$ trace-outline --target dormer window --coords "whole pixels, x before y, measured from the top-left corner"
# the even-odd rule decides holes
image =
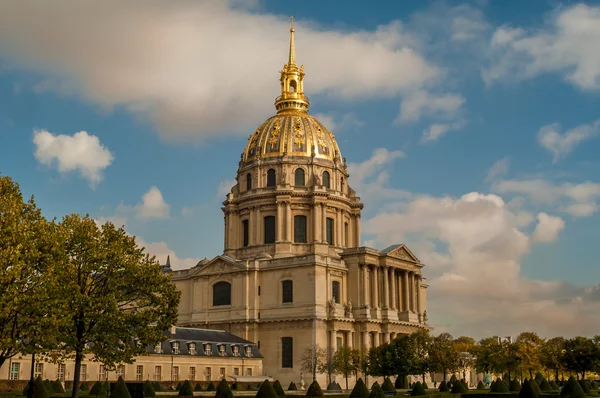
[[[189,343],[188,344],[188,350],[190,355],[196,355],[196,344],[191,342]]]
[[[240,356],[239,350],[239,346],[235,345],[232,346],[233,356],[237,357]]]
[[[225,345],[219,345],[219,355],[222,356],[226,356],[226,349]]]
[[[171,345],[173,354],[178,354],[180,353],[180,349],[179,342],[173,341],[175,342],[171,342]]]
[[[162,353],[162,345],[163,344],[159,343],[155,346],[154,351],[155,349],[155,353]]]
[[[252,353],[252,348],[251,346],[247,346],[245,347],[246,355],[247,357],[251,357],[253,356]]]
[[[212,351],[211,344],[206,344],[205,343],[204,348],[205,355],[209,356],[212,355]]]

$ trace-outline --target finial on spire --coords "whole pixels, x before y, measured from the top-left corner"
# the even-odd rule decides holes
[[[292,16],[289,18],[291,19],[290,38],[290,43],[289,56],[288,65],[292,66],[296,64],[295,57],[295,50],[294,33],[295,29],[294,28],[294,17]]]
[[[170,257],[168,254],[166,264],[169,268],[170,266]]]

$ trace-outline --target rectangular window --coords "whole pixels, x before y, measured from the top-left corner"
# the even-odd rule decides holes
[[[306,216],[300,215],[296,215],[298,216],[294,216],[294,243],[307,243],[306,228],[307,230],[307,220]]]
[[[275,216],[267,216],[263,218],[264,222],[264,244],[270,244],[275,243],[275,227],[276,229],[275,220]]]
[[[343,339],[341,337],[337,337],[336,340],[336,351],[337,351],[341,348],[343,347]]]
[[[172,342],[172,348],[173,354],[178,354],[180,353],[179,346],[179,342]]]
[[[330,218],[326,218],[326,241],[327,241],[329,245],[334,245],[334,219]]]
[[[137,365],[136,368],[136,381],[142,381],[143,379],[143,366],[141,365]]]
[[[17,380],[19,379],[20,369],[20,363],[16,362],[14,362],[11,364],[10,371],[9,380]]]
[[[289,280],[284,280],[286,281],[282,281],[282,303],[292,303],[293,301],[293,281]]]
[[[172,381],[178,381],[179,379],[179,367],[177,366],[173,366],[172,369],[172,373],[171,377]]]
[[[65,364],[58,364],[57,367],[57,378],[60,380],[58,381],[64,382],[65,380]]]
[[[211,344],[206,344],[204,347],[204,349],[205,355],[209,356],[212,355],[212,351]]]
[[[189,380],[191,381],[195,381],[196,368],[194,367],[190,367],[189,370]]]
[[[189,346],[189,354],[192,355],[196,355],[196,344],[194,343],[190,343]]]
[[[335,303],[339,304],[340,302],[340,285],[339,281],[333,281],[332,284],[332,297]]]
[[[225,369],[226,368],[222,367],[220,369],[220,379],[224,379],[226,375]]]
[[[349,224],[346,222],[344,225],[344,246],[347,247],[348,247],[349,231]]]
[[[244,220],[242,221],[243,239],[243,247],[247,247],[249,244],[249,220]]]
[[[225,356],[226,354],[226,346],[224,345],[220,345],[218,346],[219,348],[219,355],[221,356]]]
[[[103,365],[99,365],[99,369],[98,380],[102,380],[102,381],[107,379],[106,377],[106,373],[105,366]]]
[[[238,357],[239,355],[239,346],[235,345],[233,345],[232,348],[233,352],[233,356]]]
[[[212,375],[211,367],[206,367],[205,372],[206,381],[211,381]]]
[[[125,365],[118,365],[117,368],[117,378],[122,377],[124,380],[125,378]]]
[[[38,376],[43,378],[43,370],[44,364],[40,362],[36,362],[35,367],[34,373],[34,377],[37,378]]]
[[[281,339],[282,345],[282,368],[293,368],[293,337],[284,337]]]
[[[247,370],[246,375],[248,376],[252,376],[252,368],[247,368]]]
[[[162,375],[162,367],[160,366],[155,366],[154,373],[154,381],[161,381]]]
[[[80,381],[85,382],[87,379],[87,365],[85,364],[81,364],[80,367]]]
[[[251,357],[253,356],[252,352],[252,348],[251,346],[247,346],[246,349],[246,355],[247,357]]]
[[[239,376],[239,368],[234,368],[234,376]]]
[[[161,353],[162,351],[162,343],[159,343],[155,346],[154,351],[155,349],[155,353]]]

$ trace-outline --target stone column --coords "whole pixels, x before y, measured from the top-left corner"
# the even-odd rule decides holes
[[[355,220],[355,243],[354,247],[359,247],[361,246],[360,235],[360,215],[356,215]]]
[[[390,333],[384,332],[383,335],[383,343],[385,344],[390,342]]]
[[[284,227],[283,216],[284,212],[283,205],[281,202],[277,202],[276,207],[277,211],[276,228],[276,242],[281,242],[282,240],[283,231]]]
[[[370,299],[369,301],[370,296],[369,281],[369,270],[367,265],[363,264],[361,267],[362,271],[363,281],[363,288],[362,301],[361,305],[366,306],[370,305]]]
[[[396,303],[397,299],[396,298],[396,291],[397,283],[395,277],[395,271],[394,269],[390,267],[389,270],[389,275],[388,279],[390,284],[390,305],[391,309],[395,310],[397,308]]]
[[[373,270],[373,304],[374,308],[380,308],[379,293],[379,276],[378,267],[374,265]]]
[[[285,217],[286,235],[286,241],[291,242],[293,238],[292,237],[292,228],[293,220],[291,206],[291,201],[286,201],[285,204],[287,211],[284,213],[286,213]]]
[[[224,245],[225,249],[229,249],[228,229],[228,213],[225,213],[224,216]]]
[[[403,295],[404,301],[403,310],[405,311],[409,311],[410,307],[409,306],[409,272],[404,270],[403,275]]]
[[[354,332],[350,331],[351,332],[347,332],[347,345],[351,350],[354,349]]]
[[[381,269],[383,276],[383,302],[382,304],[385,309],[389,308],[389,287],[388,274],[389,268],[384,266]]]
[[[322,234],[321,241],[325,243],[326,241],[327,236],[326,231],[326,225],[327,211],[327,207],[325,203],[321,203],[322,209],[322,214],[321,218]]]
[[[415,287],[414,278],[414,273],[410,271],[409,276],[410,298],[410,311],[413,312],[414,312],[415,308],[415,302],[414,297],[415,299],[414,292],[414,285]]]
[[[330,358],[333,356],[336,350],[336,331],[334,330],[332,330],[328,333],[330,333],[329,352]]]
[[[421,314],[420,313],[422,312],[421,303],[421,299],[420,295],[421,291],[421,276],[419,275],[417,275],[416,280],[416,301],[417,313]]]
[[[378,347],[380,344],[380,333],[378,332],[374,332],[374,347]]]
[[[256,223],[257,223],[255,215],[255,211],[254,207],[250,207],[249,210],[249,224],[248,228],[249,232],[249,245],[251,246],[257,244],[257,240],[255,235],[256,231]]]
[[[320,210],[320,205],[319,203],[315,203],[313,207],[313,220],[314,224],[313,233],[313,241],[316,242],[321,242],[321,227],[319,222],[320,218],[321,208]]]
[[[362,343],[363,350],[369,350],[369,334],[367,331],[363,331],[362,333],[361,331]]]

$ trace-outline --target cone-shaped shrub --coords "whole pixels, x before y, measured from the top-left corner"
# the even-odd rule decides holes
[[[105,393],[105,394],[108,393],[110,394],[111,390],[110,383],[107,381],[105,381],[103,385]]]
[[[288,387],[288,391],[297,391],[297,388],[294,382],[292,381]]]
[[[155,392],[159,392],[163,391],[161,384],[158,382],[156,381],[152,383],[153,389],[154,387]]]
[[[148,381],[144,383],[144,396],[147,397],[151,398],[156,396],[152,383],[151,383]]]
[[[462,381],[458,380],[454,383],[454,384],[451,390],[451,393],[456,394],[464,394],[468,393],[468,389],[464,383]]]
[[[341,389],[337,383],[333,381],[331,381],[328,385],[326,390],[329,391],[341,391]]]
[[[285,397],[285,393],[278,379],[273,384],[273,388],[275,391],[278,397]]]
[[[483,381],[480,380],[477,385],[476,389],[479,390],[484,390],[486,389],[484,384]]]
[[[429,387],[425,381],[422,383],[422,385],[425,390],[429,389]]]
[[[539,395],[543,394],[542,393],[541,389],[539,385],[535,380],[536,379],[533,379],[529,381],[529,383],[533,390]]]
[[[591,385],[590,387],[588,382],[587,384],[587,380],[580,380],[578,381],[583,390],[586,394],[589,394],[591,391]],[[36,385],[37,387],[37,384]]]
[[[309,387],[306,393],[306,396],[311,397],[323,397],[323,393],[320,386],[316,380],[314,380]]]
[[[496,382],[494,379],[490,384],[490,393],[495,387]]]
[[[215,391],[216,389],[215,385],[211,381],[207,387],[206,391]]]
[[[52,386],[52,382],[50,380],[46,379],[45,381],[44,379],[44,384],[45,388],[49,395],[52,395],[54,392]]]
[[[96,381],[90,390],[89,393],[90,396],[96,396],[97,394],[98,389],[101,387],[102,383],[98,381],[97,382]]]
[[[271,383],[267,380],[265,380],[260,387],[255,397],[258,398],[277,398],[277,395]]]
[[[560,393],[561,397],[570,398],[582,398],[586,397],[585,393],[575,378],[572,375],[565,384],[562,389]]]
[[[509,390],[512,392],[520,392],[521,388],[522,389],[521,385],[517,379],[512,379],[510,382]]]
[[[556,382],[556,380],[555,382],[554,380],[550,382],[550,385],[553,391],[561,390],[560,389],[560,388]]]
[[[235,382],[231,385],[231,389],[234,390],[238,390],[238,386],[237,381]]]
[[[398,389],[408,389],[408,379],[406,375],[399,375],[396,379],[395,384],[395,388]]]
[[[233,398],[233,393],[228,383],[225,379],[222,379],[218,386],[217,385],[216,391],[215,398]]]
[[[195,384],[194,391],[199,392],[197,391],[202,391],[202,386],[200,382],[198,382]]]
[[[180,391],[182,387],[182,383],[180,381],[176,386],[175,390],[178,391]]]
[[[107,391],[105,388],[104,383],[101,383],[96,393],[96,396],[99,397],[106,397],[107,393]]]
[[[82,382],[80,386],[80,391],[83,392],[87,392],[89,391],[89,387],[88,383],[84,382]]]
[[[525,380],[519,393],[519,398],[538,398],[539,396],[536,391],[532,388],[530,381],[526,380]]]
[[[58,394],[59,393],[65,393],[65,391],[60,380],[57,379],[53,382],[52,386],[53,392]]]
[[[543,381],[544,377],[539,371],[537,374],[536,372],[535,379],[536,383],[538,383],[538,386],[541,385],[542,381]]]
[[[375,382],[372,387],[371,391],[369,395],[369,398],[385,398],[385,395],[383,390],[380,385],[376,382]]]
[[[369,395],[369,391],[362,378],[359,378],[350,394],[349,398],[367,398]]]
[[[448,386],[446,382],[447,381],[442,381],[439,386],[438,390],[441,392],[448,392],[449,390]]]
[[[396,392],[396,389],[389,377],[386,377],[382,385],[382,390],[385,392]]]
[[[416,382],[414,385],[412,390],[410,394],[412,396],[421,396],[428,395],[420,382]]]
[[[183,384],[179,383],[181,384],[178,395],[180,396],[187,397],[192,397],[193,395],[193,388],[191,384],[188,380],[185,380]]]
[[[545,378],[544,378],[539,386],[542,392],[547,392],[552,391],[552,387],[551,386]]]
[[[34,381],[34,397],[37,398],[49,398],[50,396],[45,387],[44,382],[39,375]],[[22,395],[26,395],[28,391],[29,387],[29,383],[28,381],[24,390],[24,394]]]
[[[455,375],[453,374],[450,379],[450,382],[453,383],[457,381],[457,379]]]
[[[505,383],[500,379],[497,379],[495,383],[493,384],[493,388],[491,388],[490,392],[497,393],[505,393],[509,392],[509,390]]]
[[[118,381],[116,383],[115,387],[110,396],[110,398],[131,398],[131,396],[122,377],[119,377]]]
[[[599,386],[597,382],[595,381],[594,380],[591,384],[592,391],[593,390],[598,390],[599,388]]]

